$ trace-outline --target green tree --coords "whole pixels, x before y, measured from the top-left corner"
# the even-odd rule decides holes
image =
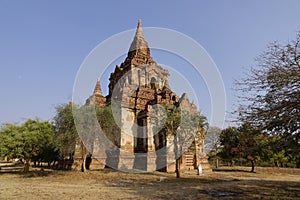
[[[220,137],[220,141],[222,146],[222,150],[219,154],[222,158],[229,159],[233,166],[235,158],[241,158],[246,159],[251,162],[251,172],[254,172],[255,166],[255,159],[261,155],[262,148],[261,144],[264,139],[264,134],[258,129],[252,126],[248,123],[244,123],[237,128],[233,127],[228,127],[222,131]]]
[[[68,158],[72,160],[77,147],[77,153],[80,153],[81,161],[81,169],[83,172],[86,171],[86,158],[92,154],[94,147],[94,143],[95,139],[103,134],[113,143],[116,145],[120,145],[120,132],[119,128],[116,123],[111,108],[107,106],[103,108],[93,105],[86,105],[79,107],[71,103],[67,104],[61,105],[56,108],[57,113],[54,119],[57,131],[56,140],[56,149],[59,151],[61,160]],[[117,112],[115,116],[119,116]],[[79,137],[78,133],[80,133],[80,137]],[[100,127],[102,130],[101,132]]]
[[[180,178],[180,159],[181,161],[180,147],[178,146],[179,142],[179,138],[177,134],[177,131],[180,125],[180,108],[174,106],[173,109],[167,111],[167,119],[163,121],[165,121],[164,130],[167,136],[171,136],[170,135],[174,138],[174,144],[175,162],[175,167],[176,177],[179,178]]]
[[[73,107],[72,103],[68,103],[70,104],[63,104],[56,107],[56,114],[54,118],[54,119],[56,130],[55,142],[56,150],[58,150],[60,159],[61,161],[65,162],[66,159],[70,160],[69,161],[73,159],[73,155],[75,150],[76,143],[79,143],[79,136],[78,136],[73,116],[73,112],[72,111]],[[64,169],[65,165],[63,162],[63,167]]]
[[[4,154],[10,158],[19,158],[24,160],[24,171],[27,172],[29,171],[30,162],[34,157],[43,152],[43,148],[48,144],[53,142],[53,137],[55,133],[55,129],[53,125],[47,121],[41,121],[38,119],[34,120],[28,119],[25,123],[19,126],[14,124],[7,124],[2,127],[1,132],[1,150]]]
[[[201,137],[201,133],[199,131],[203,128],[208,125],[206,121],[206,117],[197,113],[190,113],[185,110],[181,110],[180,107],[173,106],[171,109],[166,106],[163,108],[167,111],[166,114],[165,119],[158,120],[165,124],[160,127],[163,127],[162,130],[168,137],[173,139],[174,143],[175,167],[176,177],[180,179],[180,163],[182,158],[182,154],[189,149],[196,151],[196,146],[191,145],[202,145],[198,143],[202,140],[196,137]]]
[[[19,158],[20,156],[19,154],[20,150],[18,149],[20,141],[21,141],[19,131],[20,133],[20,126],[19,126],[16,124],[5,123],[1,128],[0,135],[0,153],[1,157],[6,157],[9,159],[15,158]]]
[[[82,171],[86,171],[86,160],[87,156],[92,154],[94,148],[94,144],[96,137],[99,137],[101,133],[105,135],[113,144],[119,145],[119,140],[116,128],[117,127],[114,120],[111,110],[109,107],[100,108],[94,105],[85,105],[75,110],[74,114],[76,115],[75,121],[77,130],[80,134],[80,138],[81,140],[80,145],[82,161]],[[100,127],[102,130],[101,132]]]
[[[108,139],[114,144],[118,146],[120,145],[120,128],[118,124],[119,124],[121,119],[117,119],[121,116],[118,109],[113,110],[118,113],[113,114],[113,112],[110,106],[105,106],[107,107],[101,108],[97,107],[96,110],[98,123],[99,123],[103,132]]]
[[[229,127],[223,130],[222,131],[220,135],[220,141],[222,148],[220,152],[218,154],[221,158],[230,160],[231,166],[235,165],[234,164],[234,158],[238,157],[237,156],[236,151],[236,147],[238,146],[240,138],[240,134],[237,129],[238,128],[233,127]]]
[[[262,138],[262,135],[260,131],[256,128],[252,127],[249,123],[245,123],[237,129],[240,133],[240,138],[239,143],[237,149],[239,156],[248,160],[251,162],[251,172],[254,172],[255,166],[255,160],[258,155],[259,157],[260,151],[261,149],[259,145]]]
[[[34,163],[34,165],[35,167],[39,165],[39,167],[42,162],[49,164],[48,165],[49,168],[51,165],[52,162],[54,167],[56,163],[59,159],[59,152],[55,149],[54,138],[53,136],[53,140],[52,143],[49,143],[44,145],[42,150],[38,155],[33,157],[32,160]]]
[[[291,163],[295,162],[297,158],[293,152],[294,151],[293,147],[295,146],[294,144],[290,144],[291,139],[287,141],[282,139],[282,137],[277,135],[273,135],[268,137],[268,148],[267,146],[268,151],[266,154],[268,158],[268,162],[269,161],[275,164],[273,165],[277,167],[283,167],[285,163],[286,164],[290,162]]]
[[[95,113],[95,106],[91,105],[84,105],[79,108],[74,110],[73,114],[77,115],[76,116],[75,120],[77,133],[80,133],[79,145],[82,163],[81,164],[81,168],[82,172],[86,172],[86,160],[87,156],[93,152],[94,144],[95,137],[98,129],[97,126],[98,126],[98,122]]]

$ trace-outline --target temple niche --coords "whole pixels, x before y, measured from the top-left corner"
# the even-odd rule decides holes
[[[109,152],[101,147],[101,138],[96,138],[92,155],[93,160],[91,168],[101,168],[107,165],[122,169],[134,169],[146,171],[153,171],[157,170],[164,171],[174,171],[174,153],[171,148],[163,148],[172,143],[172,138],[167,136],[163,133],[159,132],[156,122],[156,116],[152,114],[158,105],[166,105],[171,108],[175,106],[179,107],[191,113],[198,112],[197,108],[192,102],[191,104],[185,92],[180,98],[171,89],[169,85],[169,74],[168,70],[164,69],[153,60],[150,54],[150,49],[147,42],[144,37],[142,29],[141,22],[139,21],[134,38],[130,46],[127,56],[124,61],[120,66],[116,66],[109,79],[109,93],[105,98],[101,91],[100,80],[97,80],[96,86],[93,94],[87,99],[86,104],[100,106],[98,107],[112,106],[117,109],[120,115],[120,120],[118,123],[120,127],[120,131],[118,137],[118,141],[113,141],[119,149],[117,154],[111,157]],[[201,160],[203,168],[208,166],[206,158],[199,158],[204,152],[204,140],[205,130],[199,127],[197,139],[200,146],[195,145],[195,141],[190,142],[196,147],[192,150],[188,150],[183,154],[181,168],[190,169],[195,169]]]

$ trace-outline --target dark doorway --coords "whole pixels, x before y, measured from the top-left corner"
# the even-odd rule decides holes
[[[146,118],[140,118],[138,119],[137,120],[137,136],[135,140],[136,144],[135,145],[135,153],[147,153],[148,149],[148,145],[147,130],[147,122]]]
[[[154,139],[156,146],[156,169],[157,171],[166,172],[167,170],[167,158],[166,135],[163,131],[162,131],[155,135]]]
[[[134,169],[138,169],[140,170],[147,171],[147,157],[148,147],[147,128],[147,118],[138,118],[137,121],[137,136],[134,141],[135,142],[134,147],[135,158],[134,161]]]
[[[91,155],[89,155],[86,157],[86,161],[85,165],[87,166],[85,166],[87,170],[90,170],[90,166],[92,161]]]
[[[156,79],[153,77],[152,76],[150,83],[151,89],[154,89],[155,91],[156,87]]]

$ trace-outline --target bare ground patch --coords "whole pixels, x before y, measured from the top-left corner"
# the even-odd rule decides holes
[[[47,170],[40,175],[40,171],[35,171],[28,174],[18,173],[0,173],[0,199],[28,199],[32,200],[39,199],[138,199],[293,199],[300,198],[300,169],[294,169],[262,168],[257,168],[255,173],[249,173],[247,168],[222,168],[218,171],[207,173],[201,176],[196,175],[196,171],[184,172],[181,179],[176,179],[174,174],[170,174],[157,172],[144,174],[131,174],[110,170],[90,171],[86,173],[53,171]]]

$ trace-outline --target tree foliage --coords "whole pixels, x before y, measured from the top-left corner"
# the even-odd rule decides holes
[[[81,154],[83,162],[82,167],[82,171],[85,171],[85,165],[87,155],[92,155],[94,148],[95,140],[98,138],[99,145],[104,145],[105,142],[111,143],[115,145],[120,145],[120,130],[115,121],[114,116],[112,112],[111,107],[107,106],[102,108],[94,105],[86,105],[76,108],[73,113],[76,115],[75,121],[76,125],[76,129],[80,136]],[[104,141],[104,135],[108,139]]]
[[[61,160],[70,159],[68,160],[73,160],[74,155],[75,151],[80,154],[81,160],[81,169],[83,172],[86,171],[86,160],[87,156],[91,156],[93,152],[94,148],[94,143],[97,137],[104,138],[101,136],[106,136],[107,142],[109,141],[116,145],[120,145],[119,128],[115,121],[111,108],[108,106],[103,108],[93,105],[84,105],[80,107],[70,103],[71,104],[61,105],[57,107],[57,113],[54,119],[57,131],[56,140],[56,147],[59,151]]]
[[[68,157],[71,159],[73,155],[75,148],[76,143],[79,139],[76,128],[72,111],[74,105],[70,104],[62,104],[64,105],[57,106],[56,109],[56,114],[54,118],[54,119],[56,130],[55,142],[56,148],[59,152],[60,158],[62,160]]]
[[[6,124],[1,128],[0,139],[0,151],[2,156],[6,156],[9,158],[18,158],[23,160],[25,164],[24,170],[25,172],[29,171],[29,167],[30,161],[37,156],[45,153],[46,146],[50,146],[53,144],[53,140],[55,132],[55,129],[53,125],[47,121],[41,121],[38,119],[33,120],[29,118],[26,122],[20,125],[14,124]]]
[[[101,108],[97,107],[96,110],[97,119],[99,124],[100,125],[104,135],[115,145],[119,146],[120,144],[120,130],[119,123],[116,121],[119,120],[120,122],[120,113],[117,113],[113,114],[113,112],[110,106],[105,106],[107,107]],[[114,111],[117,112],[118,112],[118,110]]]
[[[270,44],[266,51],[261,54],[257,59],[257,67],[251,69],[251,72],[244,78],[236,83],[242,102],[238,110],[238,120],[250,122],[254,126],[268,134],[278,136],[273,142],[274,147],[271,147],[275,153],[275,147],[278,155],[284,154],[284,157],[292,157],[300,162],[299,149],[300,151],[300,63],[300,32],[297,33],[296,39],[291,41],[287,45],[282,45],[276,42]],[[276,156],[278,158],[283,156]]]
[[[288,148],[282,148],[285,142],[280,136],[276,135],[270,135],[266,133],[261,131],[255,127],[251,126],[250,123],[244,123],[238,127],[229,127],[223,130],[220,135],[221,149],[218,154],[222,159],[229,160],[232,166],[235,160],[247,160],[251,162],[252,166],[252,171],[254,171],[254,162],[264,166],[272,166],[283,167],[289,163],[295,166],[297,159],[294,154],[291,153],[292,146]]]
[[[171,109],[166,106],[163,108],[167,112],[163,115],[163,119],[159,119],[159,121],[164,124],[159,126],[163,127],[162,128],[162,132],[166,134],[168,137],[173,139],[174,143],[175,165],[177,178],[181,177],[180,176],[180,161],[184,152],[190,149],[196,152],[196,145],[202,145],[198,142],[202,141],[197,137],[201,137],[199,130],[205,128],[209,125],[206,120],[206,117],[197,112],[198,113],[191,113],[178,107],[174,106]]]
[[[81,162],[81,171],[84,172],[86,171],[86,159],[88,155],[92,152],[96,128],[96,122],[91,119],[93,119],[94,107],[86,105],[79,107],[72,103],[68,103],[70,104],[61,105],[56,108],[57,113],[54,119],[57,131],[56,140],[56,148],[59,152],[60,156],[60,159],[63,163],[62,168],[69,167],[64,163],[69,163],[74,161],[74,157],[75,153],[79,153]],[[76,118],[73,116],[76,115]]]
[[[229,159],[230,159],[232,166],[234,162],[234,158],[242,158],[246,159],[250,161],[252,165],[252,167],[251,171],[254,172],[254,162],[257,157],[260,153],[261,149],[260,142],[262,138],[263,140],[263,134],[257,129],[253,127],[248,123],[245,123],[241,125],[241,126],[237,128],[233,127],[229,127],[225,129],[221,132],[220,139],[221,144],[223,148],[222,149],[219,154],[222,158]]]

